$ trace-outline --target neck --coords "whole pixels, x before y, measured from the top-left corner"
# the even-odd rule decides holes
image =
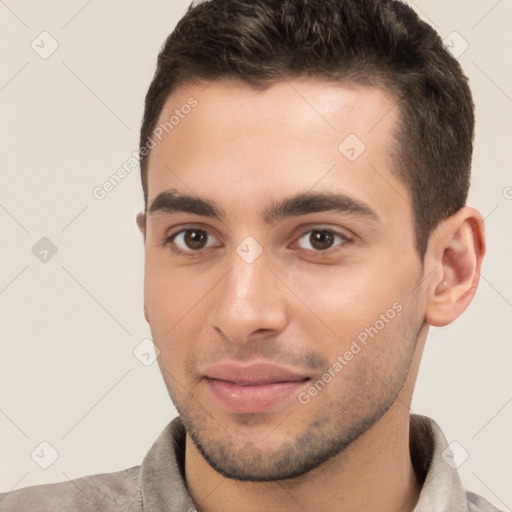
[[[367,509],[398,512],[411,512],[417,502],[421,486],[416,477],[409,454],[409,410],[398,400],[384,416],[345,450],[315,469],[298,478],[273,482],[241,482],[226,478],[215,471],[204,459],[187,435],[185,466],[187,487],[198,512],[223,512],[228,505],[231,510],[282,512],[300,509],[313,510],[353,512]]]
[[[207,463],[187,434],[186,441],[185,464],[185,477],[188,490],[198,512],[223,512],[228,508],[233,511],[256,512],[263,510],[270,512],[284,512],[300,510],[322,510],[326,512],[358,512],[362,510],[378,510],[382,512],[412,512],[418,501],[422,483],[418,481],[411,461],[409,447],[410,404],[426,335],[427,328],[423,327],[406,382],[391,408],[370,428],[343,451],[308,473],[297,478],[272,482],[242,482],[226,478],[217,472]]]

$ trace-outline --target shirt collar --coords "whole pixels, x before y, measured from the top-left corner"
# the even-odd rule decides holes
[[[410,418],[410,446],[411,460],[419,478],[424,479],[419,499],[414,512],[434,511],[439,512],[466,512],[468,509],[466,492],[458,474],[451,450],[445,437],[438,424],[430,418],[412,414]]]
[[[419,512],[435,511],[440,512],[468,512],[466,493],[456,469],[450,465],[450,453],[447,442],[439,426],[430,418],[413,414],[410,418],[410,445],[411,459],[419,479],[423,481],[420,497],[414,511]],[[194,512],[195,507],[188,493],[184,479],[184,458],[186,433],[179,416],[168,424],[153,445],[142,462],[139,480],[142,495],[143,509],[152,512],[162,512],[170,510],[178,512]]]

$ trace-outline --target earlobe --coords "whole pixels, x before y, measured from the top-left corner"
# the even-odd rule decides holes
[[[470,304],[475,294],[477,288],[482,261],[485,251],[485,240],[483,220],[479,212],[470,207],[464,207],[451,217],[439,225],[431,239],[433,244],[428,249],[430,260],[434,259],[433,264],[440,271],[434,272],[427,297],[426,322],[433,326],[444,326],[456,319]]]

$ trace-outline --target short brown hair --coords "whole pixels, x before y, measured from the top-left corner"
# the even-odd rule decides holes
[[[445,48],[439,35],[410,8],[401,2],[392,0],[209,0],[190,7],[164,43],[158,57],[157,68],[146,97],[140,142],[141,151],[155,128],[166,99],[180,85],[223,78],[235,79],[261,90],[286,79],[305,76],[322,78],[329,82],[368,85],[387,88],[396,99],[400,122],[396,132],[397,149],[393,155],[397,172],[410,192],[415,224],[416,244],[419,254],[423,258],[431,231],[443,220],[458,211],[465,204],[469,187],[474,129],[474,107],[467,79],[458,62]],[[141,156],[141,176],[147,207],[147,171],[149,155],[146,150]]]

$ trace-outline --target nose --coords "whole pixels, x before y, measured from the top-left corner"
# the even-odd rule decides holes
[[[248,263],[236,253],[232,256],[232,266],[231,270],[217,287],[211,323],[216,330],[221,332],[227,339],[234,343],[246,343],[257,335],[265,334],[269,336],[274,336],[283,330],[287,322],[286,295],[282,285],[274,272],[268,268],[267,258],[262,254],[255,262]]]

